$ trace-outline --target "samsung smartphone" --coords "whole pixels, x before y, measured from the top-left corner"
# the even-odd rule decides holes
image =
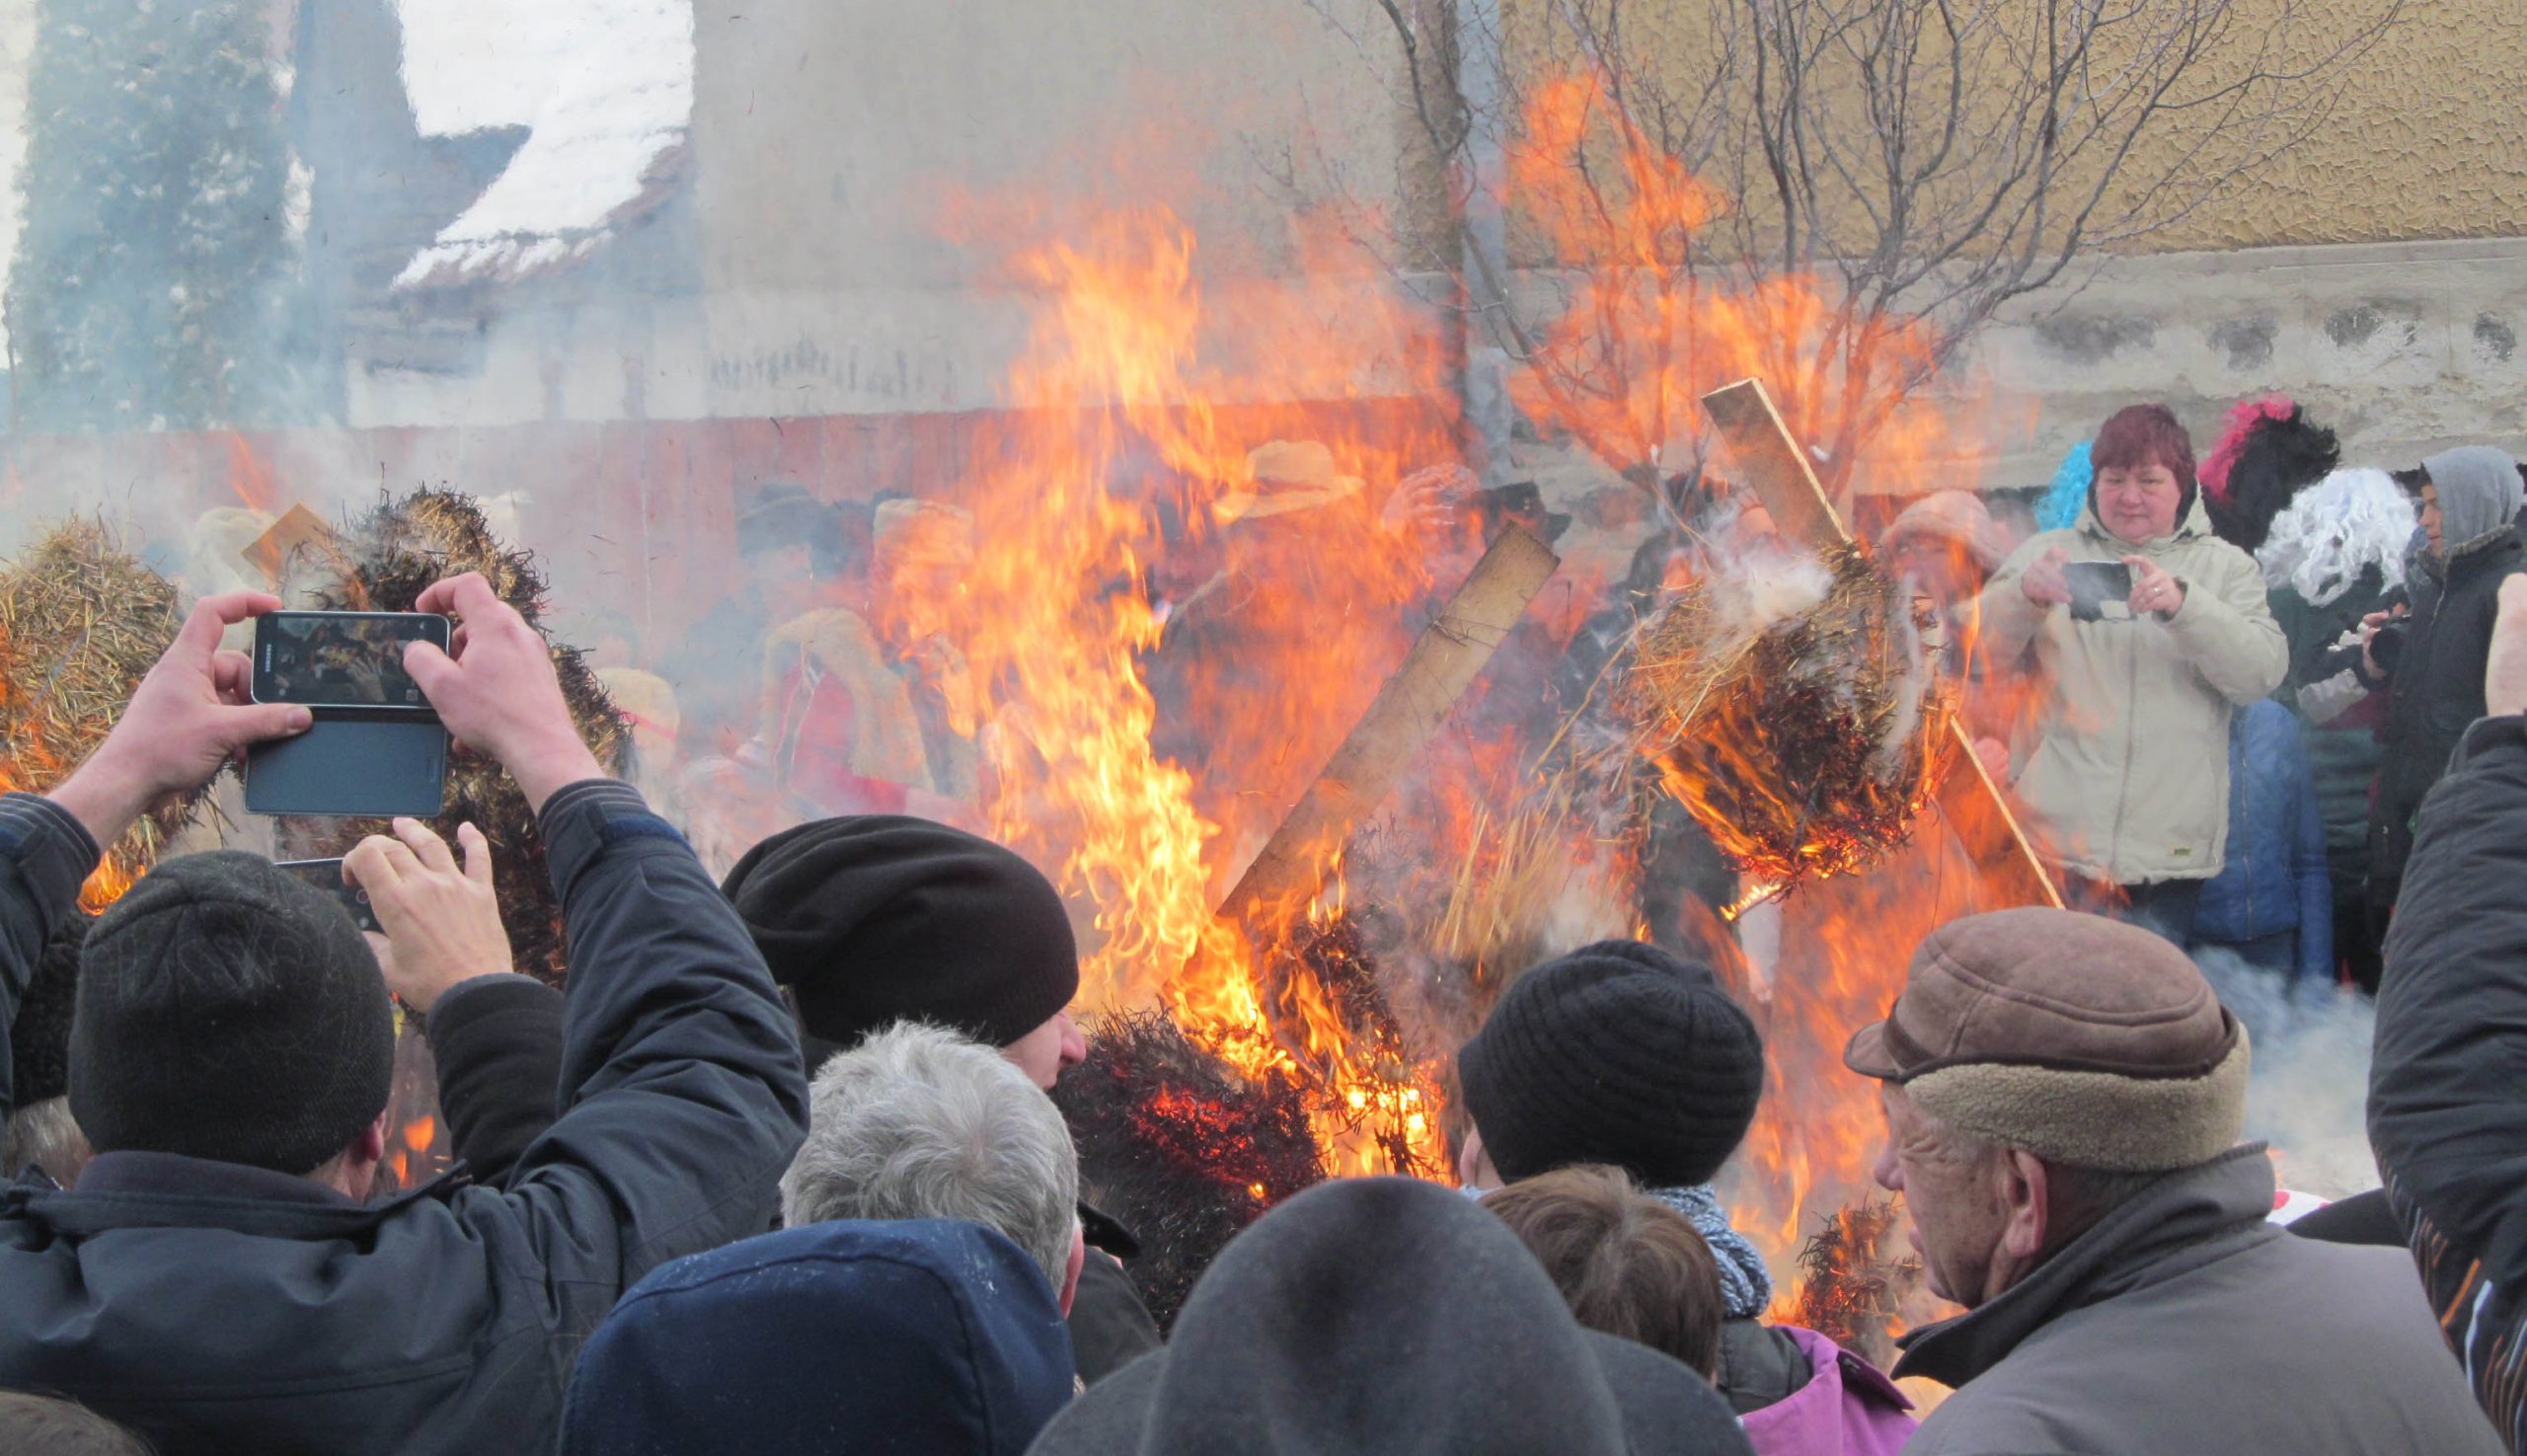
[[[449,619],[429,613],[282,612],[258,617],[251,693],[257,702],[298,704],[320,709],[427,710],[427,701],[403,666],[405,647],[414,642],[428,642],[445,651],[449,643]]]
[[[2062,570],[2072,595],[2071,612],[2075,620],[2102,621],[2106,605],[2127,606],[2133,585],[2131,567],[2120,562],[2076,562],[2065,564]]]
[[[245,773],[245,807],[254,814],[432,817],[442,813],[448,735],[434,713],[398,710],[361,709],[319,711],[310,728],[295,736],[259,743],[248,749]]]
[[[278,862],[275,867],[293,875],[342,903],[361,930],[368,932],[381,932],[366,890],[345,882],[342,871],[343,859],[334,858],[283,862]]]

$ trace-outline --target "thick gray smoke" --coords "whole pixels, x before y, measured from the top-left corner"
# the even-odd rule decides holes
[[[2241,1019],[2253,1039],[2253,1069],[2249,1085],[2248,1137],[2269,1142],[2276,1151],[2283,1187],[2330,1199],[2378,1188],[2380,1180],[2365,1132],[2365,1105],[2375,1022],[2374,1004],[2354,992],[2329,984],[2287,985],[2279,974],[2252,966],[2222,948],[2197,949],[2194,958],[2222,999]]]

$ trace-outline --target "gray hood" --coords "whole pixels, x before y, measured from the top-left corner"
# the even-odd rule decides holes
[[[2503,531],[2516,520],[2521,508],[2522,481],[2515,459],[2505,452],[2489,446],[2465,446],[2441,452],[2426,459],[2422,465],[2435,489],[2443,522],[2441,532],[2444,556],[2452,561]]]

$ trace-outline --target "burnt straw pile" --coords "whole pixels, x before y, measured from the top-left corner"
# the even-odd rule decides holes
[[[1086,1062],[1063,1077],[1054,1094],[1078,1144],[1086,1194],[1132,1230],[1143,1251],[1131,1265],[1132,1280],[1163,1330],[1171,1326],[1194,1281],[1230,1239],[1280,1200],[1323,1180],[1328,1174],[1310,1123],[1308,1094],[1284,1075],[1246,1078],[1194,1043],[1164,1014],[1149,1012],[1106,1015],[1091,1025]]]
[[[1813,583],[1805,590],[1765,581],[1757,591],[1717,579],[1698,580],[1645,629],[1618,706],[1636,730],[1640,751],[1658,765],[1666,785],[1736,866],[1754,879],[1781,883],[1865,870],[1904,841],[1915,811],[1933,792],[1934,731],[1946,709],[1939,678],[1923,670],[1908,619],[1898,611],[1895,588],[1859,546],[1847,545],[1785,566],[1782,575]]]
[[[317,550],[315,603],[325,610],[410,612],[425,587],[446,576],[479,571],[501,598],[541,631],[548,587],[531,554],[510,549],[493,535],[473,498],[458,492],[424,489],[382,503]],[[502,767],[469,750],[449,758],[445,809],[431,826],[452,841],[457,824],[472,821],[492,844],[497,887],[516,970],[558,984],[565,975],[567,949],[545,849],[524,797]],[[620,769],[630,740],[630,728],[574,647],[551,643],[553,660],[576,727],[602,767]],[[280,844],[290,857],[321,858],[344,854],[362,837],[390,828],[381,820],[290,817],[276,821]]]

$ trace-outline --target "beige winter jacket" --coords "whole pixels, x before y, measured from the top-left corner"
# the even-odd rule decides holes
[[[2009,557],[1979,599],[1982,649],[1996,668],[2016,664],[2029,649],[2051,687],[2036,745],[2020,759],[2013,787],[2040,821],[2035,827],[2047,859],[2080,875],[2126,884],[2212,878],[2221,868],[2227,828],[2231,711],[2271,693],[2286,672],[2287,644],[2267,605],[2263,579],[2252,557],[2214,536],[2198,499],[2175,535],[2135,548],[2113,537],[2090,510],[2075,527],[2038,533]],[[2074,562],[2116,562],[2127,556],[2147,556],[2186,586],[2185,603],[2172,618],[2123,619],[2117,605],[2106,621],[2075,622],[2067,607],[2038,607],[2021,589],[2027,567],[2057,546]]]

